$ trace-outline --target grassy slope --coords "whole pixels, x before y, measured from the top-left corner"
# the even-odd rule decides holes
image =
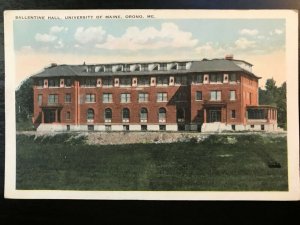
[[[17,189],[52,189],[85,190],[185,190],[234,191],[238,190],[245,191],[287,190],[286,138],[262,138],[258,136],[238,136],[238,144],[223,144],[224,140],[217,136],[213,136],[203,143],[142,144],[106,146],[87,146],[80,141],[60,144],[64,138],[49,140],[36,140],[34,143],[32,139],[19,136],[17,150]],[[267,163],[274,160],[279,162],[283,168],[269,168]]]

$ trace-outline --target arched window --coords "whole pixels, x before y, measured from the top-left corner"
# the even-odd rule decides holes
[[[184,109],[180,108],[178,109],[177,110],[177,122],[184,122],[185,120],[185,113]]]
[[[93,122],[94,118],[94,110],[90,108],[90,109],[87,110],[87,121],[89,122]]]
[[[148,112],[146,108],[142,108],[140,111],[140,122],[147,122]]]
[[[111,122],[112,116],[112,110],[110,108],[106,108],[105,111],[104,118],[105,116],[105,122]]]
[[[130,114],[130,112],[128,108],[124,108],[122,111],[122,118],[123,122],[129,122]]]
[[[159,115],[158,113],[159,117],[159,122],[166,122],[166,109],[164,108],[159,108]]]

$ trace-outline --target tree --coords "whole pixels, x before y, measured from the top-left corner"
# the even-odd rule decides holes
[[[16,91],[16,117],[17,121],[24,120],[28,119],[33,113],[33,82],[31,78],[29,78],[22,82],[22,83],[18,89]]]
[[[285,82],[279,87],[276,86],[276,82],[273,78],[267,80],[265,86],[265,90],[259,88],[259,103],[263,105],[271,105],[277,107],[277,121],[279,126],[285,128],[286,130],[286,115],[287,117],[286,108],[286,82]]]

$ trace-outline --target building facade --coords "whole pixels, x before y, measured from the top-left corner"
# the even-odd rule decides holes
[[[34,109],[33,122],[37,130],[54,131],[75,130],[73,131],[90,130],[104,131],[113,130],[117,131],[128,130],[159,130],[164,131],[191,130],[205,132],[211,132],[227,130],[261,130],[272,131],[277,129],[277,113],[276,108],[269,106],[259,106],[258,99],[258,85],[259,77],[252,73],[252,65],[242,60],[236,60],[230,56],[220,59],[193,61],[152,62],[140,63],[124,63],[85,65],[58,65],[54,64],[32,77],[34,81]]]

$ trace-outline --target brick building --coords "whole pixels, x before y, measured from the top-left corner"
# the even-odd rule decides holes
[[[58,65],[54,64],[33,76],[34,82],[34,111],[33,122],[38,130],[54,130],[58,131],[69,130],[174,130],[196,130],[204,132],[228,130],[267,130],[271,131],[277,129],[277,113],[276,108],[269,106],[259,106],[258,99],[258,83],[259,77],[252,73],[252,65],[242,60],[235,60],[232,56],[228,56],[223,59],[218,59],[195,61],[181,61],[103,64],[89,65]]]

